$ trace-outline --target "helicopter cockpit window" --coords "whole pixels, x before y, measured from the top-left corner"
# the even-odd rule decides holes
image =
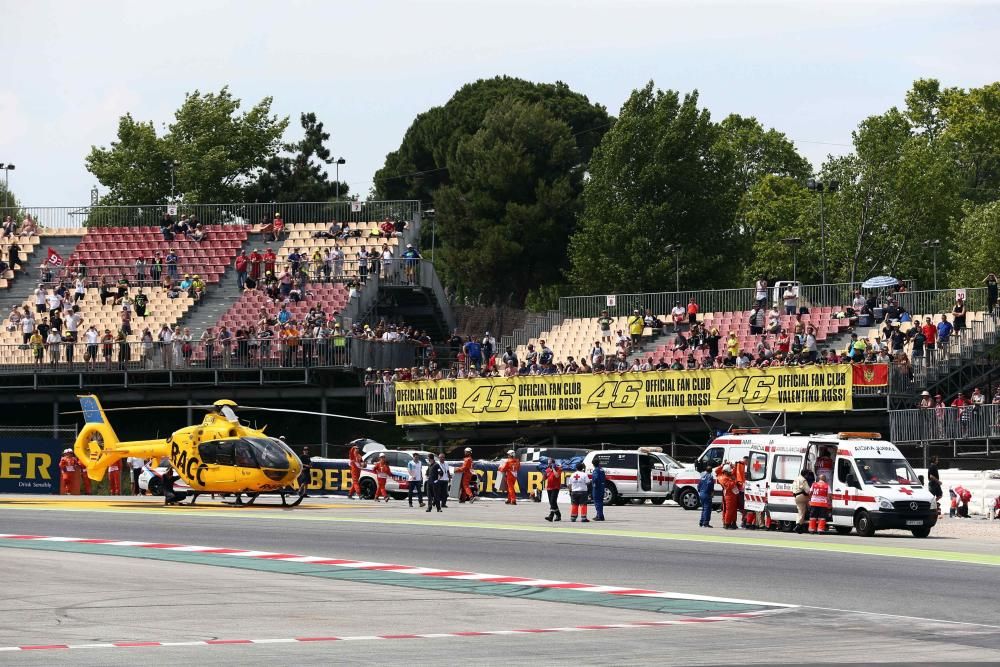
[[[267,438],[245,438],[244,440],[252,445],[257,459],[261,468],[267,468],[287,470],[289,466],[289,448],[278,440]]]
[[[257,461],[254,456],[253,447],[249,442],[242,441],[236,441],[234,451],[236,466],[247,468],[255,468],[259,467]]]
[[[234,452],[234,441],[212,441],[199,444],[199,455],[203,463],[210,465],[219,465],[230,466],[235,465]]]

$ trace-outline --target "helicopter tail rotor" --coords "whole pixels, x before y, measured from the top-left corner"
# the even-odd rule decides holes
[[[119,443],[119,439],[107,420],[98,398],[92,395],[79,396],[85,423],[74,444],[74,452],[81,463],[86,467],[88,476],[96,482],[103,478],[108,467],[115,461],[123,458],[120,453],[114,452],[115,446]]]

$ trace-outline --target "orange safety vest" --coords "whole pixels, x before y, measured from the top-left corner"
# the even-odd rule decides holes
[[[828,508],[832,507],[832,502],[830,494],[829,485],[821,481],[817,481],[812,485],[810,495],[809,506],[816,507]]]

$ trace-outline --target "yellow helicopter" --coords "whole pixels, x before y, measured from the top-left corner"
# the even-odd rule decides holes
[[[219,400],[210,405],[186,406],[148,406],[104,409],[96,395],[80,395],[82,411],[64,414],[82,414],[85,422],[75,441],[74,452],[87,471],[89,479],[100,481],[111,464],[127,457],[168,459],[177,476],[192,488],[192,504],[200,493],[234,494],[239,502],[240,494],[246,494],[253,500],[260,493],[279,492],[285,505],[296,506],[305,494],[305,486],[298,485],[303,463],[286,443],[240,422],[235,409],[316,415],[382,423],[376,420],[333,414],[290,409],[241,406],[230,400]],[[166,439],[120,442],[108,421],[104,412],[188,408],[208,410],[201,423],[177,430]]]

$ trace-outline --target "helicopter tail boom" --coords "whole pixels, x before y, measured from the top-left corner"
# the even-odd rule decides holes
[[[121,443],[108,421],[97,397],[93,395],[83,395],[78,397],[83,411],[85,423],[74,444],[74,453],[87,470],[88,477],[95,481],[102,480],[110,464],[130,456],[146,458],[165,455],[166,441],[160,440],[129,442]]]

